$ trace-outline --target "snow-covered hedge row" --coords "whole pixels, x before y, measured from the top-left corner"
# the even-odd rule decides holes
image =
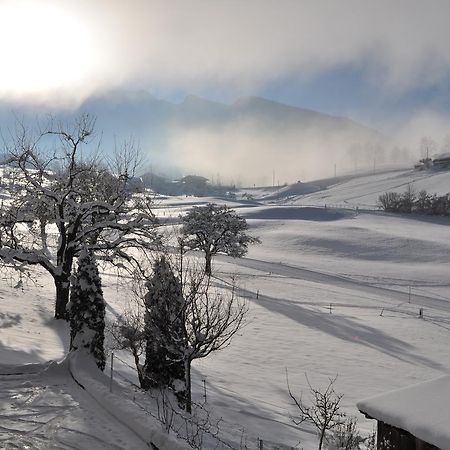
[[[187,450],[191,447],[163,431],[160,424],[153,418],[137,408],[137,407],[132,401],[128,399],[124,390],[121,386],[114,384],[113,389],[114,393],[109,391],[109,380],[103,373],[99,371],[92,358],[87,357],[81,352],[77,351],[68,355],[68,362],[69,370],[74,379],[106,410],[117,420],[126,426],[148,444],[152,443],[158,450]]]

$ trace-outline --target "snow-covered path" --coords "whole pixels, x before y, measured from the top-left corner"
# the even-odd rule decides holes
[[[116,420],[71,378],[67,370],[58,369],[58,373],[47,371],[45,377],[38,371],[21,373],[21,368],[2,366],[0,377],[0,448],[8,449],[53,450],[102,450],[106,449],[117,450],[140,450],[149,448],[146,443]]]

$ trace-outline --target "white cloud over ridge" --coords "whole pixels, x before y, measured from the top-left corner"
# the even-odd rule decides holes
[[[92,32],[91,50],[96,53],[100,62],[78,88],[76,95],[85,96],[94,91],[132,84],[150,88],[154,83],[168,88],[189,90],[205,83],[221,83],[241,87],[259,85],[284,77],[295,76],[309,77],[333,67],[348,64],[364,68],[373,82],[396,92],[438,82],[448,75],[450,68],[450,28],[447,23],[450,12],[450,2],[442,0],[382,0],[372,1],[350,0],[345,1],[289,0],[216,0],[132,0],[125,2],[118,0],[77,1],[61,0],[37,0],[42,4],[63,8],[79,18]],[[63,63],[76,65],[76,61],[70,61],[70,55],[64,55]],[[16,0],[16,4],[27,1]]]

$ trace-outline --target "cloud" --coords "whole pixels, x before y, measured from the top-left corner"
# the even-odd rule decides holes
[[[375,157],[377,166],[391,162],[397,155],[392,155],[390,143],[367,134],[357,133],[351,130],[335,131],[327,134],[325,128],[304,128],[300,126],[288,126],[281,131],[278,126],[272,128],[256,121],[239,119],[228,124],[214,127],[175,127],[170,130],[167,148],[163,156],[173,164],[177,164],[184,174],[194,174],[206,176],[211,180],[221,179],[222,183],[244,185],[269,185],[273,182],[282,184],[286,182],[307,181],[334,176],[335,171],[340,175],[366,170],[372,170]],[[411,162],[407,158],[406,165]]]
[[[421,142],[423,138],[431,139],[434,143],[432,147],[430,157],[432,153],[449,151],[450,133],[448,124],[450,123],[450,114],[446,113],[440,113],[430,110],[423,109],[415,113],[406,121],[399,124],[395,127],[391,125],[392,134],[399,145],[406,146],[411,149],[411,153],[416,159],[425,156],[421,154]]]
[[[401,92],[419,85],[438,83],[449,74],[450,62],[450,29],[447,22],[450,12],[450,2],[443,0],[410,0],[363,2],[359,0],[336,1],[298,0],[192,0],[188,2],[181,0],[134,0],[127,2],[120,0],[77,1],[41,0],[45,4],[63,8],[82,21],[92,34],[90,50],[98,57],[95,68],[77,89],[77,95],[86,96],[94,91],[128,85],[151,88],[156,85],[175,90],[189,90],[207,84],[227,85],[242,89],[290,76],[310,77],[336,66],[352,65],[364,68],[370,81],[391,92]],[[67,53],[61,63],[77,65]]]

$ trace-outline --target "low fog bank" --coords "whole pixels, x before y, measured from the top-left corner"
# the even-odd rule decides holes
[[[424,110],[413,113],[407,118],[387,121],[380,125],[383,135],[369,128],[348,126],[348,121],[333,123],[328,129],[321,123],[301,127],[298,123],[270,123],[264,120],[248,120],[238,119],[224,126],[175,126],[170,130],[165,158],[175,163],[182,173],[195,173],[223,183],[241,185],[267,185],[311,181],[323,178],[377,170],[393,167],[412,168],[414,164],[424,157],[450,151],[450,116],[433,111]]]
[[[326,135],[323,130],[311,130],[305,131],[300,129],[280,130],[261,127],[256,124],[240,123],[233,126],[218,129],[204,128],[175,129],[168,143],[167,159],[176,163],[182,172],[203,175],[214,181],[219,179],[224,183],[242,185],[269,185],[308,181],[357,171],[372,170],[387,164],[397,164],[410,165],[413,160],[413,152],[393,146],[389,139],[371,139],[354,136],[347,132],[336,132]]]
[[[46,122],[49,113],[58,121],[69,123],[82,113],[90,113],[97,117],[96,131],[103,152],[106,156],[124,141],[133,141],[140,147],[144,158],[143,171],[175,178],[185,175],[199,175],[208,178],[212,184],[245,186],[279,184],[311,181],[323,178],[383,169],[389,167],[410,167],[421,158],[450,150],[450,116],[429,110],[418,111],[405,118],[389,120],[370,127],[344,117],[338,117],[289,106],[256,97],[242,98],[229,105],[213,102],[196,97],[189,97],[179,105],[153,97],[146,93],[118,92],[102,97],[92,98],[74,111],[41,108],[37,109],[29,105],[0,104],[0,128],[3,139],[13,133],[16,119],[32,128],[39,122]]]

